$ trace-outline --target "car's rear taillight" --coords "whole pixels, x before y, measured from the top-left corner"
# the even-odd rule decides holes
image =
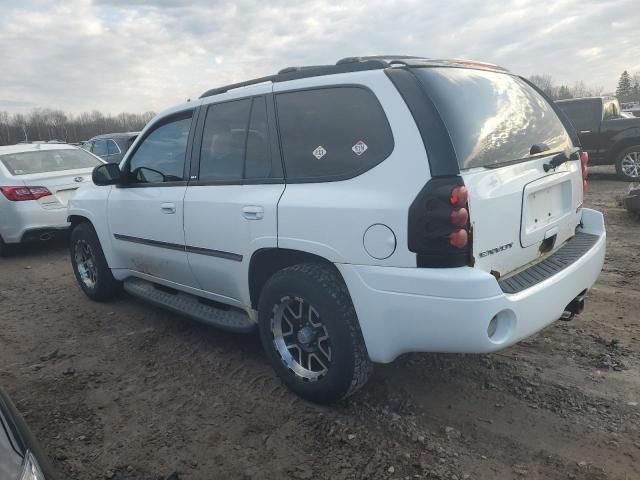
[[[589,157],[588,152],[582,151],[580,154],[580,158],[582,171],[583,185],[583,192],[587,193],[588,189],[588,165]]]
[[[2,186],[0,190],[7,199],[11,201],[23,201],[36,200],[40,198],[52,195],[50,191],[46,187],[38,186]]]
[[[436,268],[464,266],[470,264],[471,256],[471,236],[468,203],[469,193],[461,177],[457,176],[432,178],[420,192],[412,204],[409,210],[408,243],[409,250],[417,254],[417,263],[419,267],[432,267]]]

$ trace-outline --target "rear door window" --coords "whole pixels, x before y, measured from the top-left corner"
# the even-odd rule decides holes
[[[200,157],[199,180],[204,181],[240,182],[246,179],[255,180],[283,177],[278,161],[273,163],[269,143],[269,130],[265,97],[261,96],[209,105],[204,127]]]
[[[532,158],[530,151],[534,144],[545,145],[549,148],[543,155],[561,151],[570,146],[571,141],[566,130],[550,104],[528,84],[516,76],[497,72],[464,68],[431,67],[412,69],[435,105],[446,126],[452,141],[460,169],[493,166]]]
[[[287,179],[295,181],[318,181],[337,180],[358,175],[380,163],[390,155],[394,147],[393,136],[385,114],[375,95],[366,88],[348,86],[296,91],[281,93],[276,96],[280,135]]]

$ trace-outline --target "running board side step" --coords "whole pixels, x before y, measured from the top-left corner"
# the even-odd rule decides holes
[[[240,309],[220,304],[221,308],[211,305],[215,303],[199,297],[179,291],[161,286],[139,278],[132,277],[124,280],[124,289],[132,295],[174,312],[228,331],[246,333],[253,331],[256,325],[249,317],[247,313]]]

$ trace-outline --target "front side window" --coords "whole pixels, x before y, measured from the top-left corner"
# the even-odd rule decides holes
[[[265,97],[254,97],[211,105],[208,109],[203,134],[200,159],[199,181],[240,181],[246,179],[256,180],[281,177],[281,169],[273,167],[269,143],[269,133]]]
[[[279,125],[287,179],[302,181],[336,180],[357,175],[380,163],[390,155],[394,146],[393,137],[386,116],[375,95],[367,89],[358,87],[333,87],[282,93],[276,96]]]
[[[187,143],[191,124],[192,112],[188,112],[189,117],[185,118],[184,114],[171,121],[165,122],[146,136],[133,154],[129,163],[129,177],[131,183],[164,183],[184,180],[184,169]]]

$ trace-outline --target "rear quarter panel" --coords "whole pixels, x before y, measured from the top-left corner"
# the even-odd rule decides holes
[[[274,85],[274,92],[325,85],[364,85],[375,93],[387,116],[394,139],[394,150],[388,158],[370,170],[350,180],[320,183],[288,184],[278,206],[278,246],[313,253],[337,263],[416,267],[416,257],[407,247],[407,223],[409,206],[430,177],[427,156],[419,132],[405,103],[389,79],[381,72],[362,72],[358,74],[338,75],[298,80]],[[365,231],[374,224],[384,224],[394,232],[396,239],[396,250],[388,259],[378,260],[373,258],[364,250],[363,239]]]

